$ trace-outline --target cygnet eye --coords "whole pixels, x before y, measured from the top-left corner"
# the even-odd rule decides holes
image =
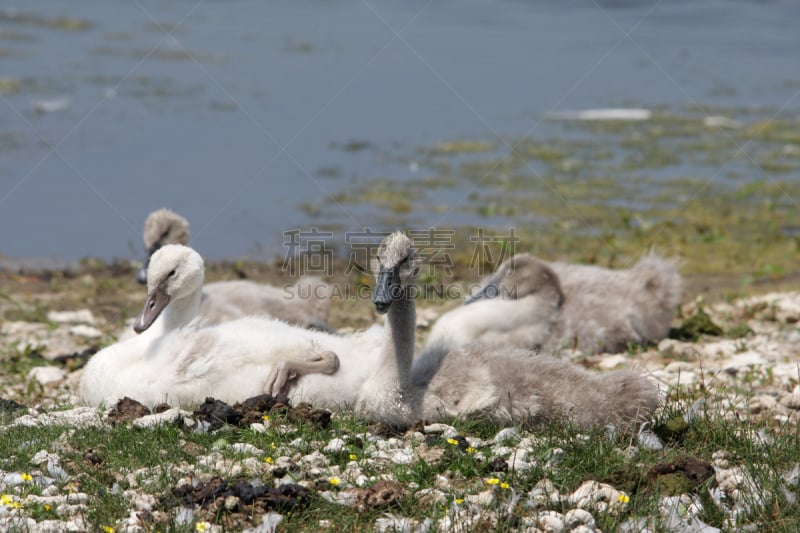
[[[175,275],[176,274],[176,270],[174,269],[170,271],[168,276],[171,277]]]

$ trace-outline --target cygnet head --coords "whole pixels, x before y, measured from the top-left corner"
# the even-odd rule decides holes
[[[145,331],[158,317],[170,301],[186,298],[200,291],[204,281],[204,265],[202,257],[195,251],[187,246],[175,244],[169,244],[162,247],[152,255],[147,273],[148,287],[148,293],[144,308],[134,324],[134,330],[138,333]]]
[[[484,299],[496,298],[511,299],[519,299],[534,294],[543,294],[548,293],[560,306],[563,301],[564,297],[557,274],[547,265],[535,257],[525,254],[518,254],[502,263],[495,273],[485,282],[478,292],[466,300],[465,305]]]
[[[147,274],[150,258],[161,247],[168,244],[188,244],[189,238],[189,223],[184,217],[166,208],[162,208],[149,214],[145,221],[143,239],[148,254],[142,268],[137,272],[137,281],[142,284],[147,283]]]
[[[412,283],[419,273],[421,262],[412,241],[407,236],[400,232],[396,232],[385,237],[378,249],[377,256],[372,265],[373,270],[376,276],[376,283],[373,300],[377,312],[383,314],[387,312],[392,302],[404,295],[408,285]]]

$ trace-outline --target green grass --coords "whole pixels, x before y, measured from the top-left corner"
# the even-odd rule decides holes
[[[663,450],[647,450],[636,446],[635,436],[619,435],[610,440],[604,430],[581,434],[559,423],[521,433],[531,439],[535,466],[526,472],[501,471],[492,460],[492,445],[470,449],[461,438],[450,441],[437,434],[418,441],[411,433],[397,437],[414,447],[437,451],[429,461],[418,457],[406,466],[374,460],[375,448],[369,437],[374,428],[348,415],[336,416],[327,430],[277,419],[265,433],[228,426],[213,434],[196,433],[180,427],[168,425],[146,430],[124,425],[103,428],[17,427],[0,429],[0,445],[5,452],[0,462],[2,471],[34,472],[39,468],[29,462],[40,449],[57,453],[71,478],[58,484],[61,495],[75,490],[91,495],[86,517],[93,531],[120,522],[130,513],[123,491],[130,489],[155,496],[153,531],[191,531],[192,527],[177,528],[172,522],[178,510],[169,503],[171,491],[192,467],[203,477],[258,478],[271,487],[274,481],[268,464],[259,473],[247,470],[234,476],[230,470],[254,461],[266,464],[265,458],[289,457],[291,462],[321,449],[336,436],[347,441],[341,452],[323,452],[329,465],[316,474],[294,466],[280,480],[309,483],[314,491],[310,505],[285,516],[284,530],[315,531],[324,519],[336,530],[369,530],[387,512],[419,520],[444,518],[453,502],[490,489],[497,495],[492,508],[503,513],[495,531],[514,530],[523,518],[535,514],[521,503],[506,509],[514,494],[526,494],[546,477],[563,494],[569,494],[589,479],[607,483],[631,497],[626,509],[618,515],[591,511],[600,529],[612,532],[630,517],[656,516],[660,496],[686,491],[697,494],[705,507],[701,519],[717,527],[725,526],[726,513],[714,504],[707,492],[714,480],[695,487],[663,477],[654,479],[649,473],[653,466],[684,456],[711,463],[719,450],[725,451],[731,463],[762,487],[766,501],[738,518],[737,527],[752,524],[775,531],[793,531],[800,527],[800,509],[784,497],[782,476],[796,465],[800,456],[800,433],[796,425],[744,420],[721,416],[712,409],[701,409],[697,417],[672,434],[663,430],[671,421],[684,416],[688,404],[707,393],[696,389],[692,394],[669,399],[655,421],[656,430],[669,437]],[[432,487],[440,475],[450,480],[443,502],[419,502],[411,489],[388,506],[359,511],[327,502],[318,492],[347,490],[342,473],[353,456],[368,477],[391,477],[408,489]],[[196,517],[234,530],[255,522],[245,509],[233,513],[222,509],[200,511]],[[462,437],[488,439],[501,429],[488,423],[452,421]],[[199,465],[199,458],[216,452],[228,462],[221,472]],[[227,444],[248,443],[265,451],[250,459],[250,454],[233,451]],[[40,506],[25,511],[40,520],[52,515],[52,511]],[[568,503],[553,503],[548,508],[564,513],[575,506]],[[42,491],[30,484],[17,490],[20,497]],[[329,483],[331,466],[344,481],[337,487]],[[758,432],[766,432],[773,440],[767,445],[759,444]],[[514,447],[515,438],[504,444]],[[486,483],[496,477],[498,485]]]

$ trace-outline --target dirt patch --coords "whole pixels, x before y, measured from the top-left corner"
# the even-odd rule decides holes
[[[303,486],[292,483],[284,483],[275,489],[262,484],[254,483],[241,479],[226,480],[220,477],[215,477],[206,483],[199,483],[196,487],[186,486],[172,488],[171,494],[164,498],[165,507],[174,507],[181,504],[189,506],[198,505],[204,508],[216,507],[221,509],[224,505],[231,511],[236,511],[239,505],[251,506],[255,509],[266,511],[272,510],[284,512],[288,512],[307,506],[311,499],[311,491]],[[231,497],[235,498],[235,504],[228,503]]]
[[[714,477],[715,473],[713,466],[703,461],[687,456],[682,456],[669,463],[663,463],[653,466],[648,473],[648,479],[656,484],[660,492],[672,495],[680,494],[694,490],[708,480]]]
[[[147,407],[135,400],[125,397],[117,402],[114,408],[111,409],[108,415],[108,419],[112,425],[130,422],[137,419],[151,414],[151,412]]]

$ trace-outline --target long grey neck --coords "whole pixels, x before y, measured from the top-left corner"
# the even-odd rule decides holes
[[[387,319],[388,330],[387,343],[383,350],[382,357],[382,378],[388,382],[386,386],[399,385],[401,391],[408,386],[411,365],[413,360],[415,348],[415,336],[416,318],[415,303],[413,297],[408,290],[404,290],[403,295],[392,303],[389,309]]]
[[[200,314],[200,308],[202,292],[198,289],[196,292],[187,297],[170,301],[164,310],[162,316],[164,331],[170,331],[184,326]]]

